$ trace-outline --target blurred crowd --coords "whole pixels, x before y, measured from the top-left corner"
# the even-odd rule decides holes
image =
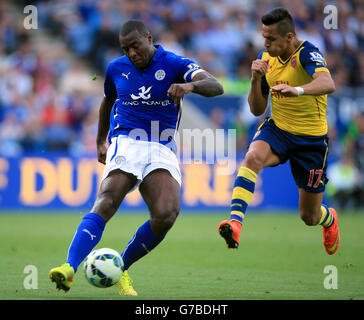
[[[298,37],[313,42],[324,54],[338,86],[347,85],[353,87],[364,85],[364,63],[360,56],[364,48],[364,3],[360,0],[335,0],[339,22],[337,30],[326,30],[323,23],[325,18],[324,7],[334,1],[299,0],[295,1],[287,0],[274,1],[269,0],[134,0],[61,0],[56,1],[40,1],[36,4],[40,14],[40,27],[46,28],[54,35],[60,36],[66,40],[72,50],[80,57],[88,59],[102,73],[110,60],[121,55],[118,34],[121,23],[131,18],[141,19],[149,26],[156,42],[162,43],[165,48],[180,54],[194,58],[205,68],[221,78],[234,79],[250,78],[250,63],[263,48],[263,39],[261,35],[261,16],[270,9],[280,5],[286,7],[292,14],[295,20]]]
[[[69,152],[75,155],[94,153],[98,106],[102,97],[102,81],[106,66],[113,59],[122,55],[118,40],[118,34],[121,23],[131,18],[142,19],[151,30],[156,43],[161,43],[165,49],[190,57],[222,81],[227,95],[245,95],[249,89],[251,62],[263,48],[260,16],[273,7],[284,6],[293,14],[298,38],[308,40],[318,46],[324,55],[337,87],[337,96],[348,90],[360,92],[364,87],[364,2],[360,0],[317,1],[313,0],[124,0],[74,0],[32,1],[20,0],[13,3],[1,0],[0,8],[0,153],[9,157],[25,153],[60,152]],[[351,118],[339,129],[333,121],[330,135],[334,150],[338,150],[338,154],[348,154],[353,167],[362,175],[364,171],[363,155],[364,143],[364,112],[351,112]],[[245,121],[245,111],[239,110],[226,114],[223,107],[216,107],[211,111],[210,118],[223,127],[237,129],[239,146],[243,151],[248,141],[249,131],[256,120]],[[30,4],[36,6],[38,15],[38,29],[50,39],[58,40],[57,45],[39,46],[35,39],[39,39],[39,30],[26,30],[23,24],[23,7]],[[324,7],[329,4],[335,4],[338,14],[338,30],[325,30],[323,22],[325,18]],[[362,176],[357,184],[364,180]]]

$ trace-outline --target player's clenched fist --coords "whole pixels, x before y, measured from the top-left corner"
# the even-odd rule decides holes
[[[254,78],[260,78],[264,76],[267,72],[269,67],[268,61],[269,63],[269,59],[261,60],[262,59],[257,59],[252,62],[252,68],[251,66],[252,76]]]
[[[103,143],[101,144],[97,144],[97,152],[98,162],[103,163],[101,164],[106,164],[106,158],[107,148],[107,144]]]
[[[187,83],[183,84],[172,84],[168,90],[167,92],[167,96],[172,98],[173,101],[175,106],[178,106],[183,95],[190,93],[193,89],[193,84],[191,83]]]

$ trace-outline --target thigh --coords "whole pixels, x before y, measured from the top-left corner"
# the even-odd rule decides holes
[[[152,218],[156,215],[174,213],[178,214],[180,209],[181,197],[181,190],[179,184],[166,169],[156,169],[148,174],[144,179],[139,188],[141,194],[151,213]]]
[[[295,147],[291,150],[290,161],[291,171],[297,186],[303,189],[309,193],[320,193],[324,192],[326,183],[328,182],[326,175],[327,164],[328,144],[326,138],[316,137],[299,137],[295,137]]]
[[[258,164],[256,170],[254,170],[256,168],[249,168],[256,172],[266,167],[275,166],[281,163],[285,163],[287,161],[288,157],[289,140],[288,140],[285,132],[277,127],[274,122],[271,118],[267,118],[260,126],[255,134],[249,147],[248,153],[246,154],[248,167],[249,167],[249,163],[255,162]]]
[[[92,209],[92,212],[99,214],[106,222],[111,218],[118,208],[126,195],[135,185],[137,182],[137,178],[133,175],[129,173],[117,169],[110,172],[106,178],[101,182],[100,188],[98,192],[96,200]]]
[[[251,143],[249,147],[248,151],[242,163],[242,165],[247,167],[251,169],[256,172],[258,172],[263,168],[271,166],[275,166],[281,163],[281,159],[279,157],[272,149],[269,143],[263,140],[256,140]]]

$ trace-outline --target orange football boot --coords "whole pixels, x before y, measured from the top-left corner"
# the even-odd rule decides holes
[[[331,226],[327,228],[323,227],[323,243],[326,251],[329,255],[333,255],[337,250],[339,246],[340,242],[340,235],[338,225],[338,216],[336,210],[332,208],[329,208],[329,210],[332,214],[334,218],[334,222]]]
[[[224,238],[228,246],[228,248],[233,248],[237,249],[239,245],[239,240],[241,229],[241,223],[237,221],[231,221],[225,220],[220,223],[218,227],[218,231],[220,235]]]

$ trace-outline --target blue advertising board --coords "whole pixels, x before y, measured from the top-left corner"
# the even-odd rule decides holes
[[[54,156],[44,157],[31,157],[6,158],[0,156],[0,209],[44,208],[49,209],[81,208],[86,209],[92,207],[102,175],[104,166],[93,157],[58,157]],[[229,208],[236,171],[232,174],[220,173],[218,164],[209,164],[202,163],[181,164],[182,180],[182,209],[218,209]],[[257,180],[255,192],[249,208],[254,209],[295,209],[298,205],[298,192],[291,175],[289,165],[285,164],[272,168],[264,169]],[[123,208],[134,209],[146,208],[137,189],[127,196],[122,206]]]

